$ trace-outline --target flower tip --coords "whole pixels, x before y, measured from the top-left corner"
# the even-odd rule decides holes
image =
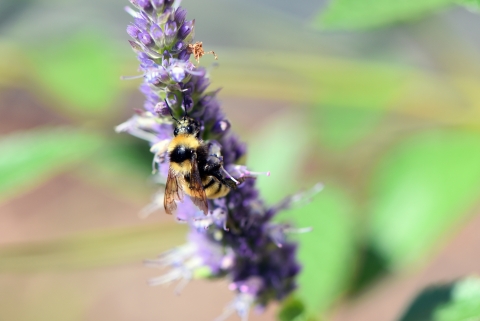
[[[322,191],[325,187],[326,186],[322,183],[320,182],[316,184],[315,184],[312,189],[314,192],[318,192]]]
[[[132,9],[131,7],[127,6],[125,6],[124,9],[127,13],[131,15],[132,17],[137,18],[138,16],[137,12]]]
[[[145,259],[144,261],[143,259],[143,264],[148,267],[157,267],[159,266],[158,261],[158,260]],[[153,280],[151,279],[149,280],[147,281],[149,281]]]
[[[130,124],[127,120],[127,122],[125,122],[121,124],[116,126],[115,128],[115,132],[118,133],[124,132],[127,131],[130,126]]]

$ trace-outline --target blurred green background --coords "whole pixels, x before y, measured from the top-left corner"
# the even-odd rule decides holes
[[[182,4],[196,21],[196,39],[220,56],[217,64],[207,55],[200,63],[210,69],[212,88],[223,87],[219,97],[235,131],[249,144],[249,166],[256,170],[271,171],[272,177],[258,179],[260,190],[270,204],[321,181],[327,186],[311,203],[284,213],[281,218],[315,230],[298,238],[303,266],[299,290],[286,306],[302,305],[306,316],[335,321],[398,320],[412,298],[426,285],[450,281],[479,271],[480,187],[480,23],[475,0],[463,1],[464,7],[447,0],[396,1],[380,0],[289,1],[285,0],[184,0]],[[145,142],[112,130],[143,105],[138,80],[119,81],[121,75],[138,75],[136,58],[128,45],[125,29],[131,19],[122,9],[128,2],[108,0],[92,1],[2,0],[0,10],[0,320],[15,321],[126,320],[213,320],[232,297],[224,282],[194,281],[177,297],[171,288],[149,288],[145,280],[162,272],[144,267],[141,262],[185,241],[186,229],[160,210],[144,220],[137,215],[158,189],[150,177],[152,157]],[[251,320],[274,320],[280,307],[271,305],[264,314],[252,314]],[[436,314],[435,320],[452,321],[445,309]]]

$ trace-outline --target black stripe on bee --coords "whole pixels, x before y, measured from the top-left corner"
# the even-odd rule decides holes
[[[215,179],[213,178],[211,178],[209,182],[205,185],[202,187],[205,189],[209,188],[211,186],[215,183]]]
[[[220,183],[218,183],[218,187],[216,193],[215,191],[214,195],[218,194],[221,190],[223,185]]]

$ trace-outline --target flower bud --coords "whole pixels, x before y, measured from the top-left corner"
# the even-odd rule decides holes
[[[133,25],[129,25],[126,30],[127,32],[132,38],[137,39],[137,37],[140,32],[140,31],[137,27]]]
[[[164,37],[163,31],[162,31],[161,27],[156,24],[152,24],[150,28],[150,34],[154,41],[158,44],[160,44]]]
[[[183,40],[184,39],[193,31],[194,26],[194,22],[192,19],[191,21],[187,21],[181,25],[181,26],[178,32],[178,38]]]
[[[216,134],[222,134],[229,130],[231,126],[229,121],[225,119],[222,120],[218,121],[217,121],[212,128],[212,132],[213,132]]]

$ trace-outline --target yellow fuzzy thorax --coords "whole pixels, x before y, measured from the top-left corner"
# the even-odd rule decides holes
[[[179,134],[171,140],[171,141],[168,148],[168,152],[171,152],[176,146],[181,145],[185,146],[186,148],[190,148],[195,150],[200,146],[201,142],[201,141],[192,135],[180,134]]]

